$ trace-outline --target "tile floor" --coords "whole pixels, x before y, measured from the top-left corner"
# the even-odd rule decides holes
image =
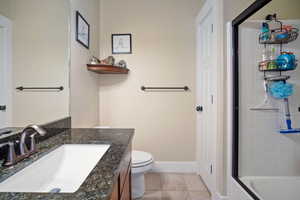
[[[146,192],[143,198],[137,199],[138,200],[210,200],[210,195],[207,189],[198,175],[194,174],[189,174],[167,173],[149,173],[145,175],[145,182]]]

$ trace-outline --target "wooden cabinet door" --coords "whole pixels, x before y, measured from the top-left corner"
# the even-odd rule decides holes
[[[110,200],[119,200],[119,180],[118,183],[115,184],[113,190],[112,195]]]
[[[118,182],[114,185],[114,187],[111,198],[110,200],[131,200],[131,144],[130,144],[125,154],[125,156],[122,162],[121,161],[121,166],[120,173],[118,178]]]
[[[123,200],[131,200],[131,170],[129,170],[125,181],[122,194],[120,199]]]
[[[123,189],[123,188],[125,184],[125,180],[127,177],[129,170],[131,167],[131,146],[130,144],[125,154],[125,156],[121,164],[120,179],[120,190],[122,193]]]

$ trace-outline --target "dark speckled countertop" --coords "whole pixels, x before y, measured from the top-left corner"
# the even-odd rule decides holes
[[[38,144],[39,152],[24,160],[12,167],[8,168],[0,168],[0,182],[1,182],[24,168],[41,157],[63,144],[109,144],[111,145],[109,149],[91,172],[87,178],[75,193],[59,193],[55,194],[45,193],[0,193],[0,200],[7,200],[59,200],[108,200],[112,192],[113,185],[117,180],[120,169],[120,164],[125,154],[127,148],[133,137],[134,129],[71,129],[52,137]]]

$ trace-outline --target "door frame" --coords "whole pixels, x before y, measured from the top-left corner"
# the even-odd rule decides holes
[[[4,58],[7,58],[3,60],[5,74],[7,74],[4,78],[4,82],[7,83],[5,86],[9,92],[5,99],[7,108],[6,111],[6,121],[3,127],[7,127],[11,126],[12,122],[12,114],[13,110],[12,105],[12,90],[13,92],[12,83],[12,72],[13,74],[12,65],[13,65],[12,60],[12,21],[8,18],[4,16],[0,15],[0,26],[3,27],[4,31]]]
[[[230,198],[250,200],[250,199],[259,200],[259,199],[239,178],[239,114],[239,25],[241,24],[258,11],[273,0],[257,0],[253,3],[236,17],[233,21],[227,24],[228,39],[227,37],[228,51],[228,85],[228,105],[229,110],[228,115],[228,169],[228,185]]]
[[[223,198],[226,194],[226,176],[224,168],[226,168],[226,154],[224,154],[224,142],[225,138],[224,136],[226,132],[225,129],[226,123],[224,123],[225,113],[225,106],[224,102],[225,98],[225,92],[226,86],[223,81],[225,80],[225,67],[223,67],[224,59],[224,51],[223,53],[224,45],[224,38],[223,34],[224,30],[223,24],[223,0],[213,0],[209,1],[205,1],[196,19],[196,29],[197,53],[196,57],[197,61],[197,70],[199,65],[198,44],[198,27],[202,20],[211,12],[213,19],[213,27],[214,37],[213,41],[212,50],[216,56],[212,63],[213,71],[215,75],[214,86],[214,96],[215,114],[214,114],[216,125],[216,130],[213,137],[213,158],[213,181],[212,188],[209,189],[212,195],[212,199],[218,199]],[[196,159],[198,163],[199,168],[198,174],[200,174],[200,165],[201,135],[197,135],[197,144]]]
[[[208,150],[213,152],[210,152],[212,156],[211,160],[212,168],[212,174],[206,176],[211,176],[212,179],[210,183],[207,182],[205,183],[212,194],[216,187],[215,172],[214,168],[216,164],[216,156],[215,158],[216,150],[216,142],[215,144],[216,136],[216,129],[212,128],[210,129],[212,135],[210,136],[213,142],[213,144],[206,145],[211,147],[207,148],[209,149],[204,149],[201,140],[207,133],[204,133],[201,129],[201,122],[197,121],[197,142],[198,140],[197,149],[197,160],[199,164],[198,170],[198,174],[204,176],[207,172],[206,166],[207,162],[203,167],[202,164],[203,159],[202,157],[204,152]],[[196,25],[197,33],[196,37],[197,39],[197,51],[196,49],[197,55],[196,73],[197,79],[196,77],[197,83],[197,103],[199,103],[198,95],[203,96],[202,91],[199,85],[199,79],[201,79],[200,73],[202,73],[201,66],[201,59],[202,59],[200,51],[201,47],[201,38],[199,30],[201,30],[204,21],[209,17],[211,18],[213,26],[214,24],[214,9],[212,5],[207,1],[200,12],[200,14],[197,19]],[[216,105],[215,102],[212,106],[212,110],[211,117],[212,121],[216,121]],[[214,75],[213,78],[213,83],[216,79],[215,72],[216,64],[214,59],[211,59],[212,68],[211,70]],[[212,33],[212,46],[211,52],[215,51],[214,33]],[[215,99],[216,89],[216,84],[213,84],[212,89],[212,94]],[[203,176],[204,183],[205,180]],[[199,115],[203,115],[202,113]],[[198,120],[198,116],[197,119]]]
[[[232,135],[233,129],[233,115],[234,111],[233,106],[233,96],[234,98],[233,91],[234,84],[233,77],[233,36],[232,38],[233,31],[232,26],[232,22],[228,22],[227,25],[227,47],[228,45],[227,54],[227,67],[228,65],[227,72],[228,76],[227,87],[227,94],[228,92],[227,101],[227,105],[228,109],[227,116],[227,133],[228,131],[227,140],[227,155],[228,153],[227,162],[227,179],[228,197],[233,200],[237,200],[241,199],[246,200],[254,200],[232,176],[232,164],[233,158],[232,154],[233,150],[233,133]]]

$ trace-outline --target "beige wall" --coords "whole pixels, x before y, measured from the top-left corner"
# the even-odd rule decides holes
[[[16,0],[0,0],[0,14],[4,16],[12,19],[13,13],[13,7],[15,3]]]
[[[157,161],[195,161],[195,144],[196,138],[195,129],[195,18],[201,5],[201,0],[189,0],[185,1],[177,0],[152,1],[140,0],[101,0],[101,57],[111,56],[111,33],[133,33],[133,55],[117,55],[116,59],[125,59],[128,63],[130,70],[129,75],[104,75],[100,77],[100,124],[115,127],[132,127],[137,129],[134,140],[134,148],[140,150],[151,152]],[[140,90],[141,85],[150,86],[182,86],[187,85],[192,89],[188,92],[144,92]]]
[[[13,24],[13,49],[12,56],[13,68],[12,80],[13,105],[12,122],[11,126],[24,126],[33,123],[41,124],[61,118],[69,116],[69,34],[69,11],[70,9],[68,0],[48,0],[42,2],[38,0],[0,0],[0,13],[10,18]],[[14,89],[19,86],[36,87],[47,87],[62,86],[65,88],[63,92],[19,92]]]
[[[71,69],[65,68],[62,64],[68,67],[69,61],[66,49],[62,48],[61,44],[66,44],[70,35],[67,31],[66,38],[59,38],[59,33],[68,30],[69,26],[66,22],[69,18],[69,8],[58,4],[64,1],[58,0],[44,1],[41,3],[37,3],[32,0],[21,1],[21,0],[0,0],[1,5],[6,5],[0,7],[0,12],[14,20],[14,36],[18,41],[14,43],[14,47],[17,51],[14,60],[18,68],[13,79],[17,82],[13,85],[39,85],[43,86],[54,85],[63,85],[65,88],[64,93],[52,93],[49,95],[46,93],[15,93],[15,111],[16,121],[18,125],[31,122],[35,123],[47,121],[49,120],[42,115],[51,116],[51,120],[67,116],[70,110],[74,127],[91,127],[98,124],[98,106],[99,100],[98,75],[86,70],[86,65],[91,55],[99,56],[99,0],[91,0],[87,1],[75,0],[65,0],[64,2],[72,3],[72,12],[71,21],[72,25],[71,42]],[[91,45],[90,50],[88,50],[75,41],[75,11],[78,9],[91,25]],[[71,82],[71,96],[69,101],[67,94],[69,94],[69,82]],[[65,58],[64,63],[59,64],[55,61]],[[53,28],[49,29],[49,23],[54,24],[58,28]],[[48,77],[41,76],[39,75],[44,72],[48,73]],[[43,109],[39,105],[48,104]],[[50,72],[44,69],[50,66]],[[27,117],[31,113],[36,117]],[[58,73],[56,69],[64,70]],[[51,17],[44,17],[49,13]],[[66,99],[60,99],[62,95]],[[25,42],[21,38],[26,38]],[[55,78],[51,75],[55,73]],[[19,112],[22,107],[23,112]],[[24,120],[25,115],[28,120]],[[34,82],[31,78],[35,77]],[[30,10],[34,7],[34,11]],[[60,113],[56,113],[57,109]],[[48,55],[51,59],[45,56]],[[69,81],[69,74],[71,80]],[[24,108],[24,101],[26,105]],[[14,3],[18,1],[18,4]]]
[[[98,83],[99,75],[92,72],[87,71],[86,66],[91,55],[99,56],[99,0],[71,0],[72,11],[71,18],[72,27],[71,40],[71,69],[70,73],[71,85],[71,93],[70,104],[71,108],[72,123],[73,127],[90,127],[94,126],[98,124],[98,103],[99,105]],[[90,49],[88,50],[80,44],[75,40],[75,13],[77,9],[84,17],[88,21],[91,26],[91,32]]]

